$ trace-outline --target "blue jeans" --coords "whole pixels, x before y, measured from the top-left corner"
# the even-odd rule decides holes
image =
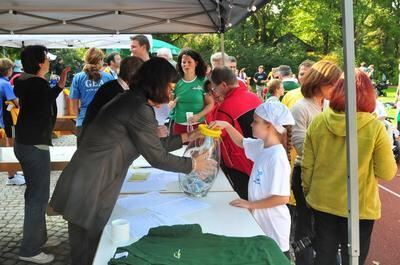
[[[41,252],[41,248],[47,240],[47,232],[45,216],[49,198],[50,188],[50,155],[49,150],[43,150],[31,145],[25,145],[15,142],[14,147],[14,152],[21,165],[24,175],[26,183],[25,198],[25,212],[23,230],[23,237],[19,255],[26,257],[35,256]]]

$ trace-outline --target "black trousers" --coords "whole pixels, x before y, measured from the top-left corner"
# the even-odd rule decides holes
[[[43,150],[31,145],[26,145],[15,142],[14,147],[14,152],[21,165],[24,175],[26,181],[25,200],[23,236],[19,255],[25,257],[35,256],[41,252],[41,247],[47,242],[47,231],[45,214],[48,203],[50,191],[50,155],[49,150]]]
[[[296,199],[295,216],[294,221],[295,225],[294,230],[294,242],[301,240],[305,237],[313,237],[312,211],[307,205],[301,183],[301,166],[295,166],[293,171],[292,180],[292,188],[295,199]],[[303,251],[295,253],[296,259],[296,265],[312,265],[314,258],[314,251],[311,246],[304,249]]]
[[[348,244],[348,219],[346,218],[314,210],[313,209],[315,222],[315,230],[316,234],[315,239],[315,246],[316,256],[314,264],[317,265],[336,265],[337,261],[336,257],[340,243],[341,249],[341,253],[342,265],[349,265],[349,256],[347,244]],[[360,226],[360,249],[359,264],[362,265],[364,264],[369,251],[370,241],[374,223],[374,220],[360,220],[359,224]]]
[[[231,183],[233,187],[234,191],[238,193],[239,197],[245,200],[248,200],[248,190],[249,176],[246,174],[237,170],[220,165],[225,175],[227,176]]]
[[[100,239],[101,235],[101,231],[91,231],[70,222],[68,222],[68,227],[69,239],[71,251],[71,265],[92,265]]]

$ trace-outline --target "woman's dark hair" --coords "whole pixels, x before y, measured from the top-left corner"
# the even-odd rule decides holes
[[[119,76],[122,80],[124,80],[127,84],[131,83],[135,74],[142,65],[144,62],[141,58],[134,56],[128,56],[121,61]]]
[[[23,68],[25,73],[36,75],[39,72],[40,68],[40,64],[44,63],[47,55],[48,50],[45,46],[39,45],[29,45],[31,46],[26,46],[22,51],[20,55]]]
[[[139,69],[133,77],[133,79],[130,84],[131,91],[138,91],[142,92],[145,97],[149,99],[158,104],[167,103],[170,99],[170,92],[168,86],[169,83],[176,83],[178,78],[178,74],[174,68],[166,59],[158,57],[154,57],[144,63]]]
[[[181,77],[183,78],[184,74],[181,64],[183,55],[190,56],[196,63],[197,61],[197,65],[195,69],[195,73],[198,77],[203,78],[206,76],[207,66],[205,62],[199,53],[193,50],[189,49],[183,49],[180,53],[178,57],[177,64],[177,70]]]

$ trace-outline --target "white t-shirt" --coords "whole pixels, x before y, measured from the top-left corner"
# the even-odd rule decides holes
[[[257,139],[245,138],[243,142],[245,153],[248,159],[252,160],[254,163],[250,177],[248,189],[249,201],[254,201],[264,199],[274,195],[283,196],[290,196],[290,177],[291,169],[285,149],[281,144],[265,148],[263,140]],[[258,209],[253,211],[254,217],[263,230],[265,234],[275,240],[283,252],[289,251],[289,242],[291,219],[288,207],[285,205],[280,205],[272,208]]]
[[[376,107],[374,112],[376,113],[378,119],[386,118],[388,115],[388,114],[383,103],[377,100],[376,101]]]

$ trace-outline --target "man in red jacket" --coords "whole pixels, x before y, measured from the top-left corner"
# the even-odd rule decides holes
[[[223,100],[218,108],[215,119],[230,122],[244,137],[252,137],[252,132],[251,125],[255,108],[263,102],[254,93],[249,92],[244,82],[240,82],[230,68],[226,67],[217,67],[212,72],[210,78],[213,85],[213,93],[222,96]],[[230,179],[234,189],[242,199],[247,199],[248,191],[248,182],[252,167],[252,162],[246,158],[244,150],[236,145],[232,140],[228,134],[224,131],[222,135],[222,146],[221,151],[223,162],[222,168],[224,172]]]

